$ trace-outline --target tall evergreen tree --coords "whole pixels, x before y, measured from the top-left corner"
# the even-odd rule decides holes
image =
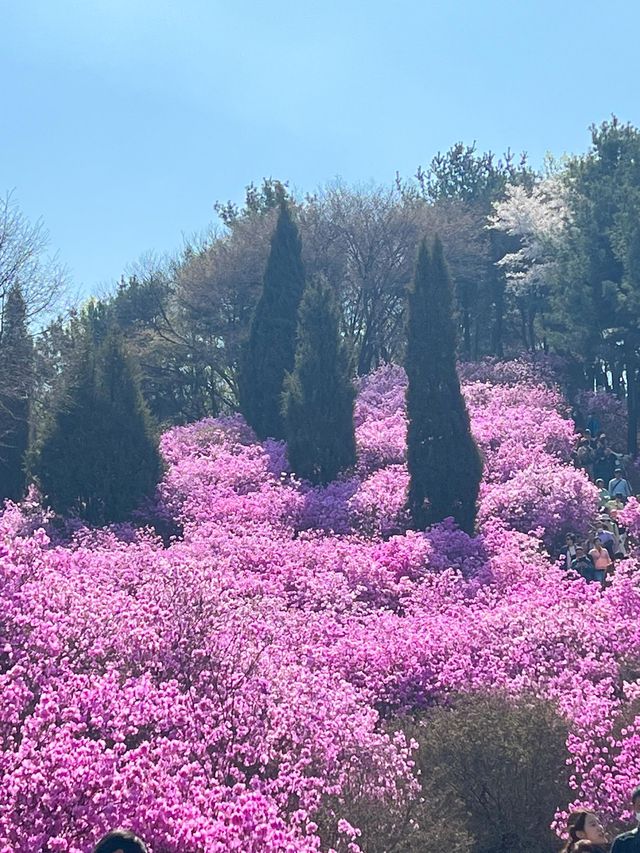
[[[264,276],[262,294],[255,311],[248,340],[243,355],[238,382],[240,406],[245,417],[261,439],[268,437],[284,438],[285,432],[281,403],[285,374],[293,370],[295,354],[298,311],[304,288],[305,278],[299,234],[287,204],[282,201]]]
[[[628,453],[635,456],[638,451],[638,432],[640,425],[640,275],[639,271],[640,209],[640,129],[614,119],[592,128],[592,147],[585,155],[570,159],[568,166],[569,203],[572,217],[564,258],[560,258],[561,283],[555,294],[555,319],[560,321],[562,336],[573,352],[577,352],[584,358],[589,384],[607,385],[610,372],[619,387],[623,378],[627,389],[628,429]]]
[[[0,327],[0,502],[6,499],[19,500],[23,497],[25,486],[25,458],[29,443],[30,397],[33,379],[33,348],[26,321],[26,306],[20,287],[14,284],[8,291],[2,313]]]
[[[325,483],[334,479],[342,469],[355,463],[356,453],[353,415],[355,392],[349,375],[348,356],[340,335],[338,308],[332,291],[323,277],[318,276],[311,281],[306,289],[300,306],[297,345],[294,371],[286,376],[283,406],[290,465],[296,474],[315,483]]]
[[[112,331],[98,348],[87,344],[83,357],[78,360],[73,376],[39,448],[34,467],[46,500],[55,511],[64,514],[74,513],[94,524],[124,521],[143,499],[151,494],[159,476],[161,467],[152,422],[140,392],[139,384],[117,336]]]
[[[418,530],[452,515],[461,528],[470,534],[474,531],[477,499],[482,471],[482,464],[478,449],[471,434],[469,418],[456,371],[456,346],[451,284],[440,240],[436,237],[431,253],[425,239],[420,246],[413,284],[408,293],[408,335],[405,366],[408,378],[407,399],[408,432],[407,441],[408,466],[410,475],[409,508],[414,527]]]

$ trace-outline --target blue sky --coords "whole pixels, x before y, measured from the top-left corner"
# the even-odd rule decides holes
[[[480,149],[527,151],[536,165],[546,153],[580,152],[589,145],[588,126],[615,114],[640,126],[638,33],[640,29],[640,5],[633,0],[509,0],[388,0],[270,0],[0,0],[0,76],[3,92],[0,111],[0,192],[13,189],[23,211],[32,219],[42,216],[51,234],[51,244],[70,268],[75,285],[86,294],[101,291],[146,251],[167,252],[179,248],[183,235],[201,231],[214,219],[214,200],[242,200],[245,185],[269,175],[288,181],[299,190],[310,191],[338,176],[351,183],[389,183],[397,171],[406,176],[457,141],[476,142]]]

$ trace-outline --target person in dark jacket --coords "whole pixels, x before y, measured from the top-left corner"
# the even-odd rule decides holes
[[[607,485],[614,476],[616,467],[618,467],[618,459],[616,455],[610,447],[606,447],[598,460],[597,473],[596,473],[594,464],[594,475],[604,480]]]
[[[571,813],[568,820],[567,831],[569,839],[560,853],[576,853],[587,850],[602,853],[607,850],[608,841],[601,823],[596,814],[589,810],[580,810]]]
[[[640,827],[636,825],[636,828],[620,835],[615,839],[610,853],[640,853]],[[631,797],[632,807],[637,824],[640,824],[640,785],[633,792]]]
[[[571,569],[579,574],[589,582],[598,580],[594,564],[590,556],[585,553],[585,549],[581,546],[576,546],[576,555],[571,564]]]
[[[148,853],[147,848],[143,841],[130,831],[119,829],[107,833],[98,843],[95,847],[93,853]]]

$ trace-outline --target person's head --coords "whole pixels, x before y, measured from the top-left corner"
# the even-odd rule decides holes
[[[119,829],[107,833],[98,843],[95,847],[93,853],[148,853],[147,848],[143,841],[130,831]]]
[[[605,486],[604,480],[602,478],[598,478],[597,480],[596,478],[595,485],[599,488],[604,488]]]
[[[632,793],[631,798],[632,806],[637,822],[640,823],[640,786],[636,787]]]
[[[583,434],[586,439],[590,439],[591,437],[591,430],[588,428],[586,428]]]
[[[574,534],[567,534],[566,537],[566,543],[568,546],[575,545],[576,538]]]
[[[595,538],[594,541],[594,545],[595,549],[599,551],[603,550],[603,546],[601,541],[597,538]]]
[[[582,557],[585,555],[585,550],[583,546],[577,544],[576,549],[576,556],[577,558]]]
[[[618,467],[616,467],[614,471],[615,477],[618,478],[622,478],[623,472],[622,468]]]
[[[586,810],[581,810],[570,813],[567,828],[571,844],[569,849],[576,849],[574,845],[578,842],[583,841],[591,842],[595,845],[607,845],[607,838],[601,823],[597,816],[593,812]]]

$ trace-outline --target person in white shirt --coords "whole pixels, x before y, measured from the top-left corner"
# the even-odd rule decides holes
[[[614,474],[614,478],[609,481],[608,489],[609,494],[613,497],[620,497],[625,502],[632,494],[631,487],[627,479],[623,478],[623,472],[621,468],[616,468]]]

